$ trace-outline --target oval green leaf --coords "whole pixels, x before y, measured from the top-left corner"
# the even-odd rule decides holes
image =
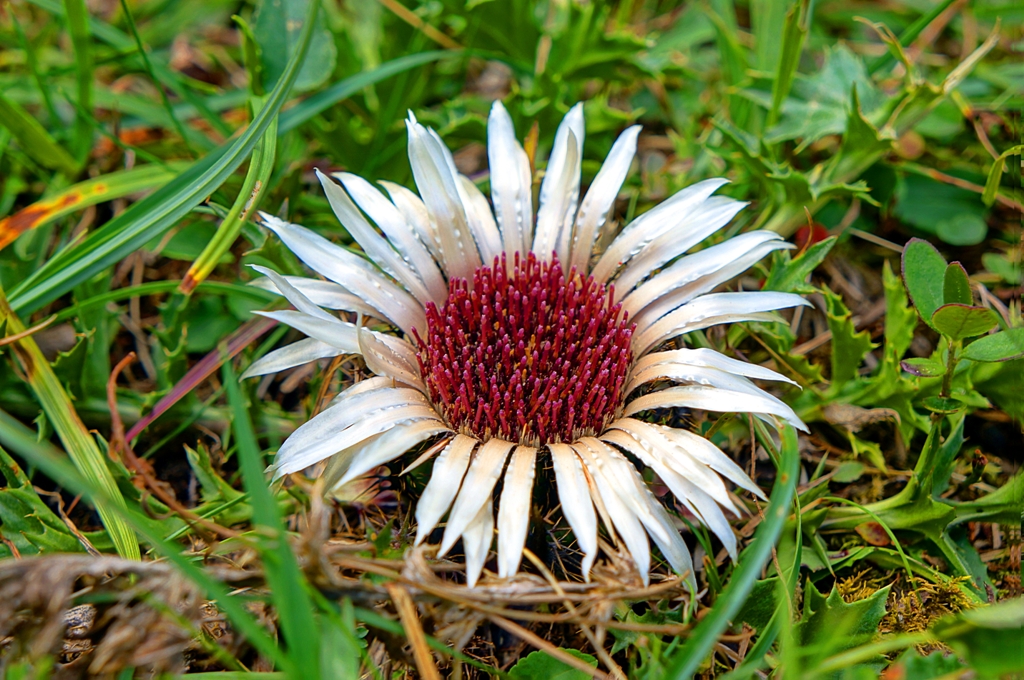
[[[963,405],[959,400],[948,397],[931,396],[924,399],[922,403],[926,409],[935,413],[946,414],[954,413],[962,409]]]
[[[1011,360],[1024,356],[1024,328],[1015,328],[978,339],[967,346],[963,353],[962,357],[973,361],[986,362],[999,362]]]
[[[946,369],[941,362],[927,358],[913,358],[901,361],[901,367],[907,372],[919,377],[933,377],[942,375]]]
[[[988,228],[984,218],[974,213],[961,213],[952,217],[938,222],[935,233],[942,241],[951,245],[960,246],[976,245],[984,241]]]
[[[903,278],[911,300],[921,316],[928,324],[932,326],[932,316],[938,308],[944,304],[943,284],[947,263],[935,247],[925,240],[913,238],[905,246],[902,258]]]
[[[931,326],[941,333],[955,341],[984,334],[997,324],[998,318],[995,312],[987,308],[953,303],[943,305],[935,311],[931,318]]]
[[[953,303],[968,305],[973,304],[973,298],[967,273],[964,267],[958,262],[951,262],[945,270],[943,286],[944,302],[948,304]]]

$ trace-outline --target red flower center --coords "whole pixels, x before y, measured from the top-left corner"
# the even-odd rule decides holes
[[[617,406],[632,357],[630,345],[633,328],[607,288],[572,269],[567,278],[559,261],[541,262],[531,252],[523,262],[517,253],[513,265],[507,269],[504,255],[474,272],[472,288],[463,279],[450,280],[449,295],[439,310],[433,303],[427,303],[427,339],[416,336],[420,368],[432,400],[453,428],[484,440],[494,437],[530,445],[572,441],[597,434],[609,423]]]

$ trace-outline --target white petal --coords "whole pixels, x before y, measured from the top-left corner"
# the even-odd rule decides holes
[[[653,353],[645,355],[639,359],[629,373],[629,380],[652,366],[667,363],[675,363],[693,366],[713,367],[734,374],[756,379],[774,381],[781,381],[796,385],[797,383],[774,371],[756,364],[731,358],[709,348],[702,348],[694,349],[684,348],[682,349]]]
[[[430,437],[450,431],[444,424],[437,420],[422,420],[400,427],[395,427],[379,437],[370,445],[362,448],[353,458],[348,469],[335,486],[339,487],[359,476],[404,454],[410,449]]]
[[[298,311],[291,310],[257,311],[253,313],[273,319],[299,330],[309,336],[340,349],[341,353],[356,354],[360,352],[356,335],[356,327],[352,324],[335,319],[325,319]]]
[[[458,496],[451,510],[438,555],[443,556],[460,537],[468,524],[475,516],[483,504],[492,502],[491,494],[504,466],[505,461],[514,444],[498,439],[491,438],[478,451],[471,463]]]
[[[614,280],[617,299],[621,299],[629,294],[638,283],[724,226],[747,204],[727,197],[714,196],[708,199],[675,228],[651,242],[643,252],[629,262]],[[671,268],[676,279],[681,275],[692,281],[700,276],[712,273],[734,262],[739,255],[768,239],[775,239],[783,243],[780,236],[771,231],[759,231],[755,237],[744,234],[698,252],[685,264],[678,263]],[[703,274],[697,275],[694,270],[706,262]]]
[[[698,208],[715,191],[729,181],[723,179],[708,179],[685,188],[678,192],[668,199],[637,218],[627,225],[613,241],[599,259],[591,273],[598,282],[606,283],[621,266],[643,251],[648,244],[686,219],[687,215]]]
[[[408,388],[393,388],[384,390],[375,390],[364,395],[350,395],[334,404],[295,430],[282,445],[278,452],[273,466],[278,476],[303,469],[374,434],[389,429],[402,420],[437,418],[436,414],[419,391]]]
[[[249,265],[255,270],[269,278],[285,298],[300,312],[329,322],[340,322],[337,318],[324,311],[293,286],[282,276],[268,268],[257,265]]]
[[[385,272],[398,281],[423,304],[433,299],[428,289],[419,275],[413,268],[374,228],[364,217],[343,188],[333,179],[316,170],[317,175],[334,212],[340,222],[371,260]]]
[[[283,276],[285,280],[317,306],[329,309],[355,312],[370,316],[376,316],[380,314],[377,310],[369,305],[361,298],[353,294],[342,286],[333,282],[298,276]],[[248,285],[274,293],[281,294],[270,278],[265,277],[253,280]]]
[[[414,544],[419,545],[434,528],[451,505],[459,489],[474,450],[480,442],[474,438],[459,433],[438,456],[434,463],[430,479],[419,500],[416,508],[417,532]]]
[[[624,131],[615,142],[597,175],[594,179],[581,203],[575,220],[570,267],[575,266],[580,273],[587,274],[591,255],[599,236],[605,228],[621,187],[627,176],[636,152],[637,140],[642,126],[636,125]]]
[[[671,362],[654,365],[631,376],[623,393],[628,394],[640,384],[660,380],[665,380],[707,386],[748,393],[774,401],[784,406],[783,402],[776,397],[758,387],[745,377],[715,368]]]
[[[411,337],[413,327],[426,333],[426,320],[422,307],[407,291],[388,279],[370,263],[357,255],[333,243],[304,227],[287,223],[271,215],[261,213],[263,224],[276,233],[290,250],[315,271],[361,297],[385,319],[389,320]]]
[[[580,443],[587,445],[593,451],[604,457],[606,477],[621,499],[636,515],[675,571],[681,574],[687,574],[695,589],[695,581],[689,551],[670,517],[663,507],[654,497],[634,466],[619,452],[598,439],[585,437]]]
[[[324,358],[332,358],[345,352],[335,347],[312,338],[306,338],[268,353],[250,365],[246,371],[241,374],[240,379],[275,373],[316,360]]]
[[[767,232],[751,232],[678,260],[638,287],[623,300],[623,306],[633,318],[642,314],[651,317],[659,317],[698,296],[708,292],[745,271],[772,251],[790,248],[794,246]],[[631,270],[632,264],[623,275]],[[616,295],[619,289],[616,281]]]
[[[476,185],[468,178],[462,175],[458,175],[463,197],[463,202],[471,229],[474,235],[484,264],[490,267],[503,252],[502,239],[489,203],[486,198]]]
[[[685,430],[657,425],[650,425],[660,432],[668,439],[687,451],[690,456],[704,464],[744,489],[753,493],[762,499],[768,500],[763,492],[731,458],[710,441],[703,437]]]
[[[518,571],[528,530],[530,514],[537,449],[529,446],[516,446],[504,477],[504,486],[500,500],[498,518],[498,564],[499,576],[504,577],[512,576]]]
[[[736,538],[728,521],[717,504],[707,492],[707,488],[696,481],[692,481],[662,460],[664,453],[657,453],[659,448],[649,441],[621,431],[612,431],[603,436],[606,440],[626,449],[648,464],[668,487],[676,498],[706,526],[718,536],[734,560],[736,556]]]
[[[597,520],[587,480],[579,457],[568,444],[549,444],[548,448],[551,454],[560,504],[564,515],[584,556],[582,561],[581,570],[585,580],[589,583],[591,567],[597,556]]]
[[[465,529],[462,536],[466,562],[466,574],[468,587],[474,587],[478,580],[488,556],[493,539],[494,525],[492,506],[491,502],[485,502],[480,508],[473,519]]]
[[[517,252],[523,255],[528,252],[532,243],[533,221],[531,173],[529,159],[517,140],[511,118],[499,100],[495,101],[491,109],[487,127],[488,141],[488,158],[492,200],[497,221],[502,235],[504,252],[511,259]]]
[[[781,417],[798,429],[807,432],[807,428],[789,407],[774,400],[742,392],[698,385],[688,385],[677,387],[673,387],[640,397],[627,404],[624,410],[624,415],[629,416],[644,410],[671,407],[680,407],[721,412],[767,414]]]
[[[361,326],[358,331],[359,348],[368,368],[377,375],[385,376],[414,387],[425,393],[426,387],[420,375],[415,352],[410,344],[398,338],[374,332]]]
[[[422,126],[410,119],[406,121],[409,134],[408,151],[414,177],[438,238],[447,277],[457,277],[471,280],[473,272],[480,266],[481,260],[471,233],[461,198],[457,179],[447,161],[447,149]]]
[[[359,207],[377,224],[387,237],[389,242],[398,252],[408,266],[425,285],[430,295],[430,299],[440,305],[447,296],[448,288],[438,264],[426,246],[421,241],[416,229],[411,226],[397,207],[388,200],[382,193],[361,177],[348,173],[337,173],[345,188]]]
[[[546,260],[554,250],[564,267],[568,266],[573,226],[578,203],[584,132],[582,104],[577,104],[565,116],[557,131],[541,188],[536,230],[532,250],[540,258]]]
[[[811,306],[804,298],[796,294],[760,291],[756,292],[729,292],[704,295],[657,319],[650,318],[646,315],[634,320],[637,326],[633,336],[634,355],[643,354],[650,348],[678,335],[724,322],[764,318],[763,313],[789,307],[802,306]]]
[[[637,505],[637,501],[629,496],[622,498],[612,480],[616,480],[616,474],[622,474],[621,469],[610,471],[608,467],[614,465],[614,457],[609,454],[610,449],[605,445],[599,450],[595,450],[582,441],[572,444],[573,448],[579,455],[595,483],[602,502],[614,526],[608,528],[614,531],[622,541],[631,555],[645,585],[649,582],[650,560],[649,546],[644,529],[633,508],[626,502],[632,500],[632,505]]]
[[[416,235],[418,239],[428,250],[436,262],[444,264],[436,231],[430,221],[430,217],[425,205],[420,197],[406,187],[394,183],[381,180],[379,183],[386,189],[394,204]]]

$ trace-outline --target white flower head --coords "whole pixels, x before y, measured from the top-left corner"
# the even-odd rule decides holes
[[[686,252],[726,225],[745,204],[714,194],[726,181],[714,178],[687,187],[612,235],[614,202],[636,152],[639,126],[623,131],[587,192],[580,198],[584,122],[582,105],[573,106],[558,128],[534,213],[530,165],[503,104],[495,101],[487,124],[491,202],[457,170],[450,152],[435,132],[408,118],[409,157],[419,194],[383,181],[387,196],[362,178],[346,173],[318,177],[339,220],[366,254],[365,259],[304,228],[263,214],[263,223],[324,280],[283,276],[259,266],[262,287],[284,294],[295,310],[260,312],[305,333],[309,338],[270,353],[250,366],[246,376],[267,374],[327,357],[360,353],[375,376],[346,389],[328,408],[297,429],[279,449],[273,468],[276,478],[328,459],[329,481],[338,487],[432,439],[437,442],[430,480],[416,506],[417,543],[424,541],[447,513],[440,555],[463,539],[468,584],[477,582],[491,549],[496,521],[498,575],[505,578],[518,572],[528,528],[531,494],[540,456],[549,457],[563,513],[582,552],[585,579],[598,553],[598,517],[614,542],[626,548],[646,583],[650,567],[649,535],[673,568],[693,583],[691,555],[671,519],[624,452],[651,468],[684,506],[714,532],[734,558],[737,544],[723,510],[739,515],[722,478],[763,498],[763,494],[733,461],[709,441],[686,430],[643,422],[634,416],[644,410],[673,407],[754,414],[772,423],[777,418],[804,428],[792,409],[751,380],[788,381],[776,372],[705,349],[656,350],[667,341],[719,323],[775,319],[774,310],[808,304],[798,295],[775,292],[710,292],[775,250],[791,246],[774,233],[755,230],[693,254]],[[377,332],[345,321],[324,309],[358,313],[390,322],[396,333]],[[495,518],[493,493],[500,478],[503,482]]]

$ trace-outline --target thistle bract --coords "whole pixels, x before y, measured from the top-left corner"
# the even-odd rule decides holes
[[[752,380],[788,381],[776,372],[705,349],[658,349],[690,332],[731,321],[776,320],[775,310],[807,304],[799,295],[774,292],[712,292],[772,251],[792,246],[772,232],[751,231],[695,253],[688,252],[728,223],[745,204],[714,194],[726,181],[714,178],[689,186],[619,230],[610,215],[635,154],[639,127],[622,132],[584,197],[579,196],[584,129],[581,104],[569,110],[557,131],[534,213],[530,164],[503,105],[494,103],[487,126],[491,200],[456,170],[452,155],[435,132],[409,118],[409,157],[419,194],[383,181],[387,195],[354,174],[318,175],[338,219],[364,251],[365,259],[304,228],[263,214],[263,223],[322,279],[283,276],[263,267],[260,285],[286,296],[294,310],[261,312],[309,336],[256,361],[245,375],[260,375],[343,354],[361,354],[374,376],[347,389],[326,409],[296,430],[276,453],[274,476],[301,471],[327,458],[331,482],[337,487],[432,440],[435,454],[430,480],[416,504],[417,543],[422,542],[448,513],[439,554],[463,539],[468,584],[477,583],[497,532],[497,573],[504,578],[518,572],[528,528],[531,495],[541,451],[549,455],[562,511],[583,554],[582,571],[586,579],[598,554],[598,517],[613,540],[628,551],[646,583],[650,567],[649,535],[675,571],[693,579],[691,557],[669,514],[650,490],[627,453],[655,472],[683,506],[707,525],[735,558],[736,541],[724,512],[740,514],[724,481],[764,497],[747,475],[711,442],[684,429],[648,423],[634,416],[649,409],[674,408],[751,413],[773,423],[779,418],[803,429],[795,412]],[[337,310],[387,321],[395,332],[371,330],[325,310]]]

